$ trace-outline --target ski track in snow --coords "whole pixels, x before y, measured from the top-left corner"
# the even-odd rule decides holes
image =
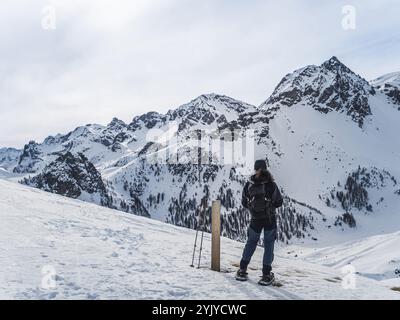
[[[256,267],[262,262],[262,248],[258,248],[249,270],[250,281],[244,284],[234,280],[235,270],[231,263],[238,263],[243,249],[243,244],[224,238],[222,242],[221,273],[210,272],[210,234],[205,234],[201,265],[200,269],[190,267],[195,231],[170,225],[149,219],[135,216],[28,188],[20,185],[0,180],[0,212],[1,216],[0,235],[0,298],[7,299],[216,299],[322,299],[384,298],[399,299],[400,295],[377,281],[357,277],[359,285],[356,290],[343,290],[337,271],[332,268],[285,257],[277,252],[274,268],[277,280],[283,287],[261,287],[256,283],[262,271]],[[42,285],[45,266],[55,269],[56,287],[44,289]],[[199,261],[196,254],[195,265]]]

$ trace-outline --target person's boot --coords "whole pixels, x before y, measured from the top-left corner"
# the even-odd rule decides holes
[[[274,273],[270,272],[271,273],[264,273],[262,277],[258,283],[258,284],[263,286],[267,286],[272,285],[275,279]]]
[[[247,270],[239,269],[236,274],[236,280],[241,281],[247,281],[248,279],[248,273],[245,271]]]

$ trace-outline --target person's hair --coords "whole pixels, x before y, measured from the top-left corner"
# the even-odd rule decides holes
[[[275,181],[273,176],[269,170],[265,169],[263,169],[262,172],[263,175],[266,176],[266,177],[269,182],[273,182]]]

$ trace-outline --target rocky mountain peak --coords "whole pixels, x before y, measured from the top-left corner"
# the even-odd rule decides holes
[[[129,130],[133,131],[138,130],[144,128],[151,129],[155,127],[157,123],[161,123],[165,122],[165,116],[157,112],[151,111],[139,116],[136,116],[128,126]]]
[[[202,95],[191,101],[173,110],[170,110],[167,114],[168,120],[173,121],[180,121],[179,130],[183,130],[197,125],[206,126],[211,126],[215,128],[219,127],[220,128],[225,126],[232,121],[237,121],[242,114],[258,110],[253,106],[251,105],[224,95],[212,93]]]
[[[109,127],[117,129],[122,129],[127,127],[127,124],[123,121],[115,117],[114,117],[111,122],[106,126]]]
[[[37,165],[41,160],[40,156],[40,152],[38,149],[38,145],[35,141],[31,141],[26,145],[25,145],[23,150],[18,160],[18,165],[14,168],[14,172],[17,173],[32,173],[36,171],[37,169]]]
[[[183,105],[178,109],[192,108],[196,107],[201,108],[210,108],[215,111],[224,111],[228,110],[236,112],[241,113],[255,107],[243,102],[224,95],[213,93],[208,94],[204,94],[198,97],[187,104]]]
[[[335,56],[333,56],[333,57],[326,61],[320,66],[329,70],[336,70],[341,69],[350,72],[352,71],[346,66]]]
[[[259,107],[264,110],[271,109],[277,111],[282,106],[286,106],[291,107],[299,104],[308,105],[323,113],[328,113],[334,111],[346,114],[362,128],[365,118],[372,114],[369,104],[369,97],[375,94],[374,88],[364,79],[352,71],[334,56],[319,66],[312,65],[295,71],[285,76],[279,84],[269,99]]]

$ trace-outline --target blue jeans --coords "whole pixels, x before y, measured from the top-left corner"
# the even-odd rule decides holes
[[[277,229],[275,228],[271,230],[264,229],[264,245],[263,268],[263,274],[269,274],[272,269],[272,263],[274,259],[274,244],[276,239],[276,235]],[[248,233],[248,238],[243,252],[242,259],[240,263],[240,267],[242,270],[246,270],[257,247],[261,234],[256,232],[249,226]]]

